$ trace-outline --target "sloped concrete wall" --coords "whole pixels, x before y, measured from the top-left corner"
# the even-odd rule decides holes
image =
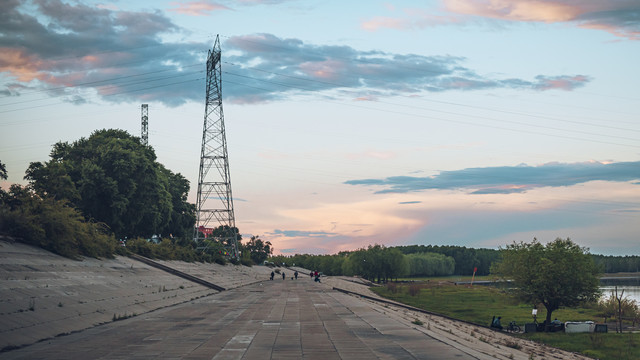
[[[105,323],[185,302],[217,293],[213,290],[126,257],[99,260],[90,258],[74,261],[37,248],[18,243],[0,241],[0,349],[23,346],[45,339],[78,331]],[[241,266],[164,261],[164,264],[229,289],[258,281],[267,280],[271,270],[262,266],[248,267]]]

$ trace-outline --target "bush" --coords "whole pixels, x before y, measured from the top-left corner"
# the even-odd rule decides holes
[[[422,286],[417,284],[412,284],[408,287],[408,291],[409,295],[413,296],[417,296],[420,292],[422,288]]]
[[[111,257],[116,248],[116,242],[112,235],[108,235],[107,229],[103,224],[85,220],[78,210],[69,206],[66,201],[62,201],[51,198],[41,198],[28,190],[14,185],[9,193],[3,195],[3,202],[0,206],[0,233],[11,236],[24,243],[40,247],[60,255],[71,258],[77,258],[82,255],[92,257]]]
[[[240,261],[241,264],[245,266],[251,267],[252,266],[256,264],[250,259],[248,259],[242,258]]]
[[[396,294],[398,292],[398,288],[397,284],[392,282],[388,282],[386,285],[388,291],[394,294]]]

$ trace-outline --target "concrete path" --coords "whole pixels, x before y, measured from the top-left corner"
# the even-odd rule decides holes
[[[0,353],[0,359],[265,359],[452,359],[485,358],[469,349],[457,349],[402,323],[361,299],[332,290],[328,285],[315,283],[306,277],[295,280],[278,278],[211,295],[200,299],[38,343],[21,349]]]

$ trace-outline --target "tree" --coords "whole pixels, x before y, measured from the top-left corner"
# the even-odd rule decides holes
[[[409,276],[446,276],[454,274],[455,265],[455,261],[452,257],[437,253],[414,253],[407,255],[410,266]]]
[[[406,257],[399,249],[395,248],[385,248],[383,251],[383,268],[385,281],[390,280],[409,274],[409,263]]]
[[[139,139],[122,130],[97,130],[87,139],[83,138],[72,143],[60,142],[54,145],[50,155],[50,160],[44,163],[38,162],[31,163],[26,173],[25,179],[29,180],[31,188],[41,197],[52,197],[56,199],[65,199],[73,206],[80,210],[87,219],[93,219],[105,223],[118,238],[150,237],[155,234],[174,234],[178,236],[190,236],[195,222],[195,206],[187,203],[186,199],[189,189],[189,183],[182,175],[173,173],[156,162],[156,155],[151,147],[141,145]]]
[[[0,179],[5,180],[9,179],[8,178],[7,171],[5,166],[0,160]]]
[[[568,238],[566,240],[558,238],[545,246],[535,239],[530,243],[514,243],[501,250],[502,259],[491,267],[491,271],[504,279],[512,279],[515,283],[514,293],[522,300],[528,302],[532,305],[543,304],[547,311],[546,318],[548,324],[551,320],[552,312],[562,307],[571,307],[587,301],[595,300],[600,296],[599,285],[599,270],[589,253],[587,248],[580,247]]]
[[[248,243],[243,246],[243,255],[244,257],[244,252],[248,252],[252,261],[256,264],[262,264],[273,252],[272,244],[268,241],[265,242],[257,236],[252,236]]]
[[[372,246],[370,244],[367,249],[360,249],[349,254],[347,258],[340,267],[345,275],[359,275],[366,279],[379,282],[388,280],[409,273],[409,264],[406,258],[402,252],[395,248],[387,248],[380,245],[376,244]]]

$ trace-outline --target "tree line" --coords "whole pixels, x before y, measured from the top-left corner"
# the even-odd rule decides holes
[[[450,276],[448,275],[471,276],[476,268],[476,275],[491,275],[491,266],[501,260],[505,249],[501,250],[481,248],[477,249],[461,246],[413,245],[392,247],[388,248],[381,245],[375,245],[358,250],[341,252],[334,255],[312,255],[308,254],[282,255],[272,257],[268,260],[278,264],[296,265],[311,270],[317,270],[327,275],[344,275],[348,276],[359,275],[370,280],[388,280],[399,277]],[[589,254],[600,272],[608,273],[625,272],[640,272],[640,256],[609,256]]]
[[[277,265],[294,266],[302,267],[311,270],[317,270],[326,275],[345,275],[349,276],[358,275],[371,281],[385,282],[407,276],[445,276],[454,274],[455,264],[454,258],[442,254],[422,252],[406,255],[397,247],[387,247],[376,244],[358,250],[339,253],[335,255],[320,255],[298,254],[290,256],[273,256],[269,260]]]
[[[640,256],[632,255],[634,256],[612,256],[596,255],[592,255],[596,264],[602,268],[603,272],[608,273],[633,272],[640,272]]]

